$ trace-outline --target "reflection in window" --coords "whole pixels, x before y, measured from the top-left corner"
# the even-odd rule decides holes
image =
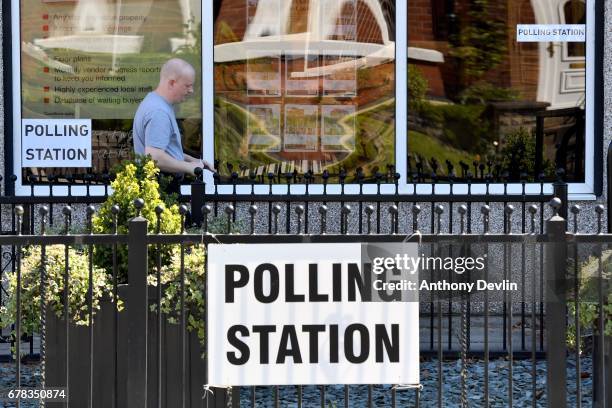
[[[267,183],[270,172],[279,180],[289,173],[294,173],[297,181],[309,172],[320,183],[324,172],[329,174],[329,183],[337,182],[337,177],[343,169],[351,180],[359,167],[366,175],[393,170],[395,140],[395,81],[394,2],[387,0],[216,0],[214,33],[215,91],[215,155],[224,181],[234,171],[244,179]]]
[[[51,1],[21,0],[21,56],[22,114],[24,118],[91,118],[93,126],[92,169],[24,169],[24,177],[33,172],[42,175],[57,175],[59,182],[65,181],[67,176],[76,177],[77,183],[86,172],[96,177],[106,173],[117,163],[132,156],[133,149],[131,134],[133,116],[142,98],[156,87],[159,81],[159,71],[164,62],[175,55],[187,60],[200,72],[201,60],[201,2],[194,0],[152,0],[145,2],[134,0],[113,1],[109,0]],[[196,83],[194,97],[178,106],[177,117],[183,136],[183,145],[186,152],[195,156],[201,156],[201,84]]]
[[[584,0],[568,0],[563,7],[564,16],[566,24],[586,24],[586,10]],[[586,54],[586,50],[585,43],[570,42],[568,45],[568,57],[584,57]]]
[[[460,1],[408,0],[408,138],[408,174],[453,174],[457,177],[475,176],[511,180],[553,179],[557,168],[563,168],[569,181],[584,182],[584,118],[585,74],[584,43],[516,43],[516,24],[585,24],[585,2],[580,0]],[[432,16],[440,20],[440,24],[429,24]]]

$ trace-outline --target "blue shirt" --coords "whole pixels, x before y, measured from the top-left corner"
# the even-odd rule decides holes
[[[143,100],[140,104],[135,115],[133,125],[133,134],[134,150],[136,154],[145,155],[145,146],[157,148],[163,150],[172,157],[183,162],[184,157],[181,140],[181,137],[173,107],[161,96],[154,92],[150,92]]]

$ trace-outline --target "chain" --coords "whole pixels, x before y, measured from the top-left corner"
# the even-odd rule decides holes
[[[41,299],[40,303],[41,315],[40,348],[40,362],[41,388],[45,388],[46,378],[46,315],[47,311],[46,302],[46,247],[43,245],[41,249],[41,267],[40,276],[41,280],[40,295]],[[41,398],[39,407],[45,407],[45,400]],[[20,356],[15,357],[20,359]],[[16,340],[20,342],[20,339]]]
[[[461,357],[461,408],[468,408],[467,389],[467,320],[467,303],[466,296],[462,291],[461,308],[461,330],[460,335]]]

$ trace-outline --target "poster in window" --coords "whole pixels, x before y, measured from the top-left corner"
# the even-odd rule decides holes
[[[324,62],[321,71],[323,78],[323,96],[346,97],[352,97],[356,96],[357,74],[357,65],[355,56],[348,56],[340,54],[329,54],[324,56]]]
[[[323,105],[321,108],[321,150],[328,152],[351,152],[355,150],[355,105]]]
[[[258,152],[276,152],[280,151],[280,105],[249,105],[247,108],[248,113],[247,118],[247,134],[249,151]]]
[[[297,152],[304,151],[317,151],[318,127],[318,106],[314,105],[309,105],[287,104],[285,107],[285,121],[284,144],[284,150]]]
[[[179,57],[191,64],[196,72],[193,95],[175,106],[177,120],[182,132],[184,149],[188,154],[199,155],[202,131],[201,68],[201,47],[197,34],[201,26],[201,2],[194,0],[173,1],[161,0],[131,1],[92,0],[86,1],[20,0],[18,12],[21,44],[18,71],[14,77],[20,79],[22,119],[92,119],[92,153],[91,168],[56,168],[49,172],[42,168],[27,167],[23,172],[54,174],[60,183],[67,182],[63,175],[78,175],[86,172],[95,175],[107,173],[118,163],[133,156],[131,129],[135,111],[144,97],[159,85],[161,68],[170,58]]]
[[[248,96],[253,96],[268,97],[281,95],[281,69],[280,52],[274,51],[268,53],[260,51],[247,51],[247,92]]]
[[[285,91],[287,96],[302,96],[307,97],[318,96],[319,90],[319,57],[317,51],[309,51],[308,53],[296,55],[285,55],[285,62],[286,72]]]

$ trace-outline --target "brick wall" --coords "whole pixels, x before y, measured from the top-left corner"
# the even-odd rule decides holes
[[[408,0],[408,35],[409,41],[433,41],[434,39],[432,17],[432,11],[431,0]]]

